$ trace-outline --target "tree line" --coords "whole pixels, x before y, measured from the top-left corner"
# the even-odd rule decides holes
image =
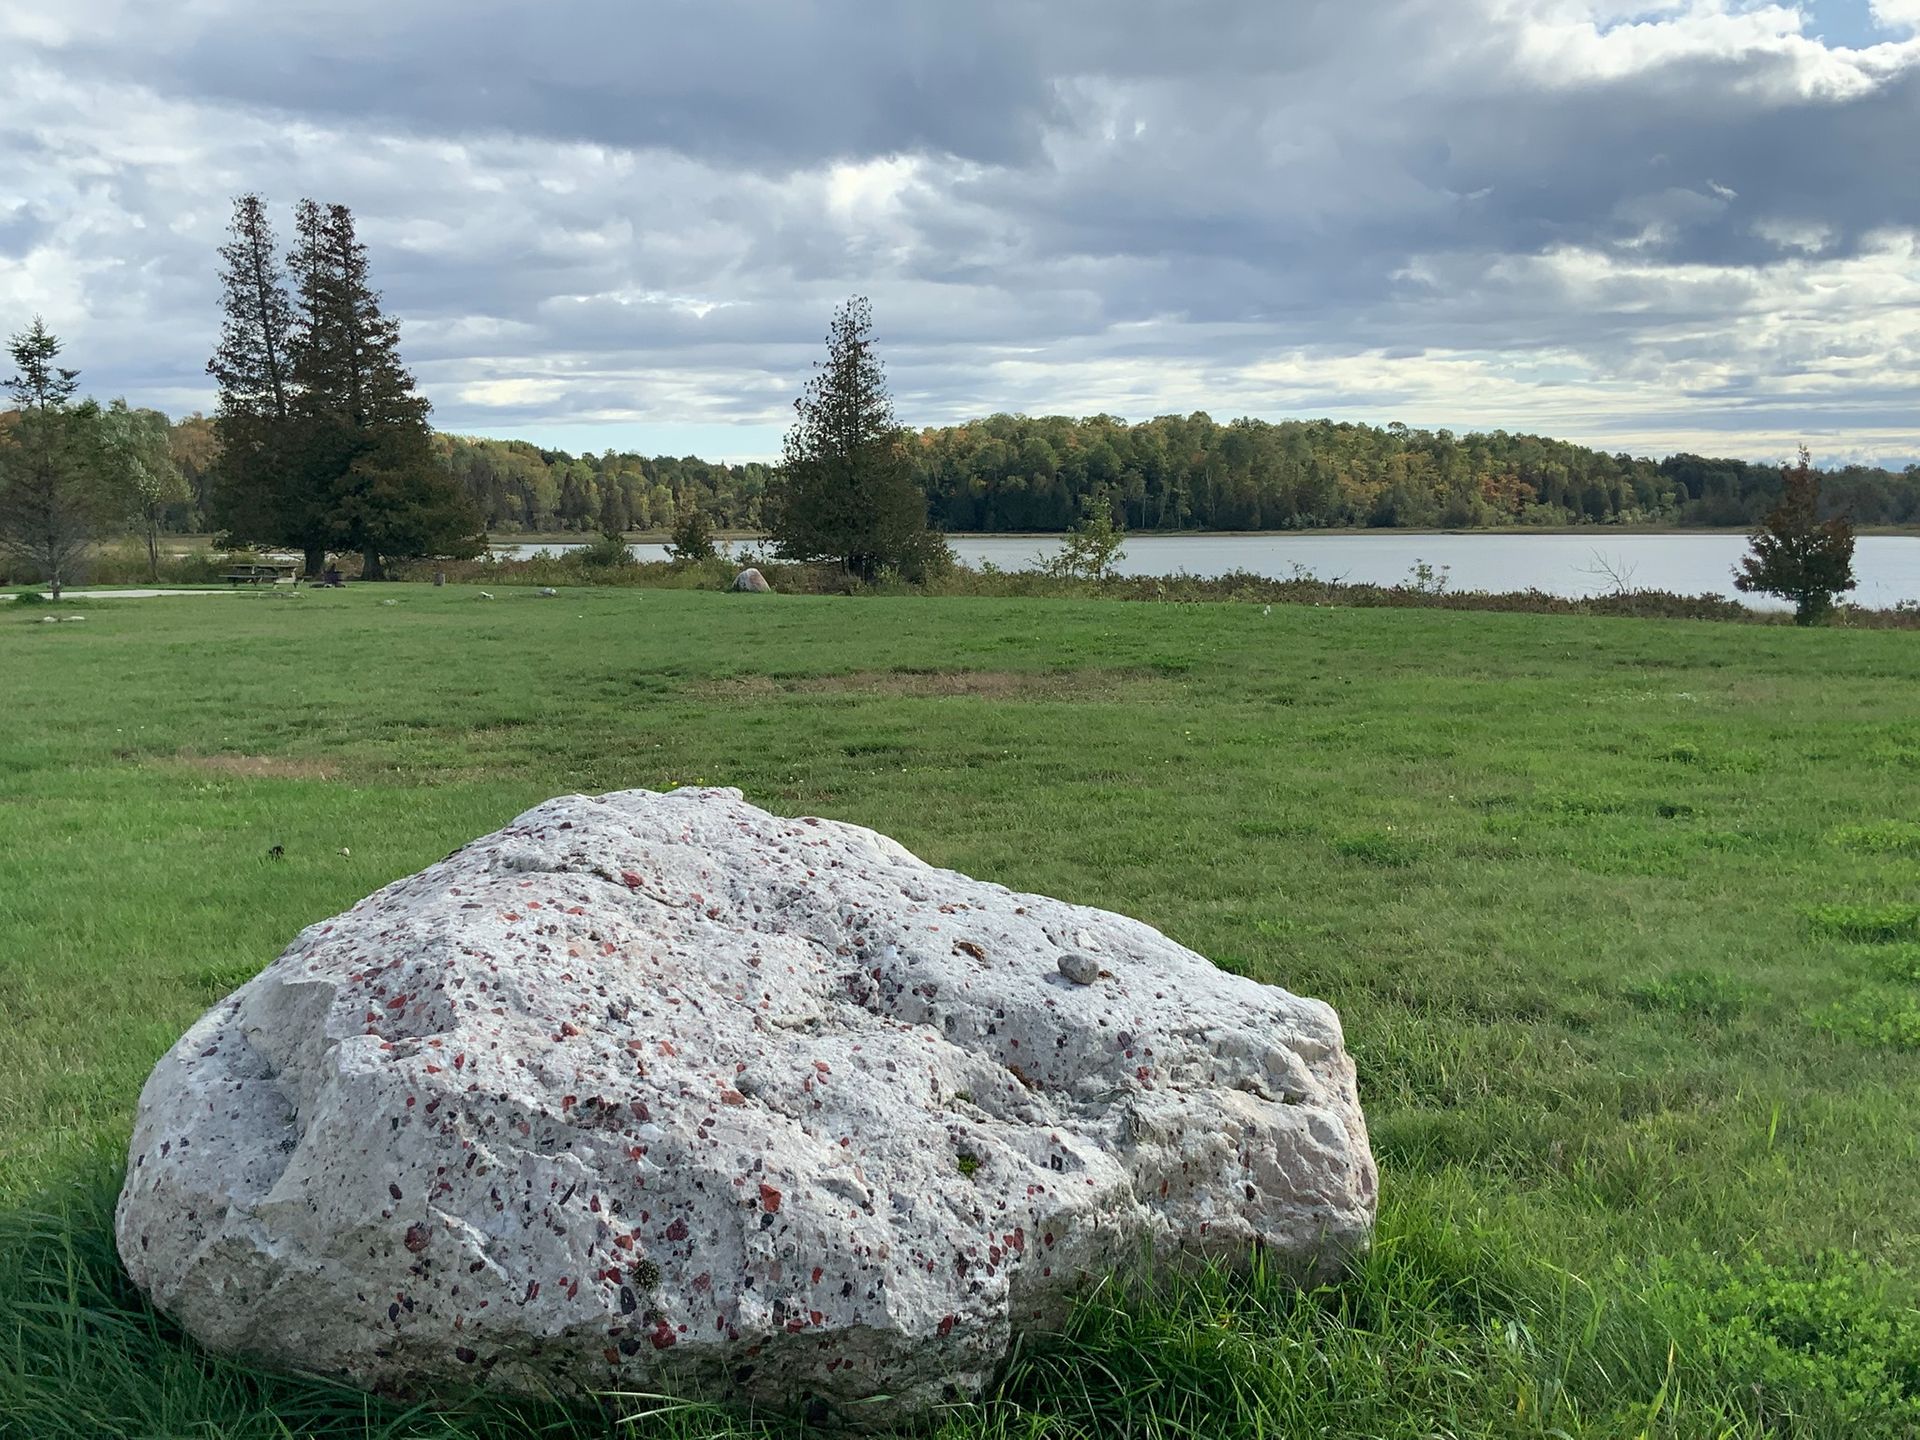
[[[1681,453],[1660,461],[1604,453],[1562,441],[1499,432],[1466,435],[1325,421],[1220,421],[1198,414],[1129,424],[1111,419],[999,415],[961,425],[920,430],[907,437],[911,472],[937,528],[961,532],[1064,531],[1079,519],[1088,497],[1108,495],[1118,521],[1131,531],[1273,529],[1384,525],[1466,528],[1479,525],[1659,523],[1687,526],[1752,527],[1782,496],[1781,470],[1775,465]],[[627,531],[669,532],[691,508],[722,529],[758,530],[774,465],[607,451],[579,455],[522,441],[434,433],[433,449],[491,534]],[[196,413],[171,421],[155,410],[131,410],[157,436],[180,481],[160,498],[160,533],[207,533],[217,529],[213,482],[220,446],[213,419]],[[1900,470],[1851,465],[1823,471],[1823,505],[1864,525],[1920,525],[1920,465]]]
[[[522,441],[439,435],[399,353],[399,324],[382,310],[350,209],[303,199],[294,209],[294,242],[283,258],[263,199],[250,193],[237,198],[222,261],[222,327],[208,370],[219,390],[216,414],[171,421],[156,411],[77,400],[78,372],[56,364],[61,345],[39,320],[12,338],[11,410],[0,413],[0,546],[59,585],[99,534],[123,526],[143,536],[154,572],[161,533],[216,532],[229,543],[298,550],[315,576],[335,553],[358,552],[363,576],[379,579],[391,559],[479,554],[489,533],[599,532],[611,542],[635,530],[693,535],[713,526],[767,532],[786,555],[833,559],[860,575],[919,572],[945,555],[938,532],[1232,531],[1362,527],[1471,527],[1635,523],[1751,527],[1776,510],[1785,494],[1781,468],[1683,453],[1658,462],[1532,435],[1310,421],[1215,420],[1204,412],[1129,423],[1116,417],[1000,415],[913,432],[898,425],[874,347],[868,302],[856,296],[834,314],[826,356],[799,398],[780,464],[730,464],[611,451],[579,456]],[[1899,471],[1852,465],[1821,476],[1816,519],[1845,514],[1858,524],[1920,524],[1920,464]]]

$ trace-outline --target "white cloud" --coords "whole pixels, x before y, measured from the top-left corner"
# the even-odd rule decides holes
[[[215,332],[215,253],[235,191],[344,199],[355,207],[412,362],[446,426],[535,434],[604,425],[610,444],[646,443],[644,425],[778,427],[839,299],[870,293],[903,420],[933,424],[989,410],[1298,414],[1548,431],[1617,448],[1779,451],[1782,436],[1826,435],[1823,452],[1920,456],[1920,274],[1920,155],[1900,126],[1920,89],[1920,39],[1859,50],[1824,47],[1795,7],[1686,0],[1197,0],[1192,14],[1134,0],[913,4],[876,34],[851,0],[724,0],[650,25],[643,65],[626,8],[587,0],[571,27],[531,27],[497,0],[448,31],[444,3],[245,11],[211,0],[166,12],[95,1],[58,26],[0,19],[15,54],[0,112],[0,329],[43,310],[93,388],[177,410],[211,401],[202,369]],[[841,81],[792,98],[774,84],[803,55],[838,44],[847,57]],[[1920,0],[1880,0],[1888,25]]]
[[[1870,0],[1870,12],[1876,24],[1888,30],[1920,32],[1920,0]]]

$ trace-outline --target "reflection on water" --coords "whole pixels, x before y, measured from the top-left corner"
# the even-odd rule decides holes
[[[1687,594],[1716,593],[1771,607],[1775,602],[1735,596],[1730,577],[1748,542],[1743,535],[1610,534],[1600,529],[1591,534],[1563,535],[1369,533],[1330,535],[1129,536],[1119,571],[1133,575],[1191,574],[1211,577],[1237,570],[1286,579],[1299,568],[1322,580],[1388,584],[1404,582],[1417,561],[1445,570],[1450,589],[1500,591],[1535,589],[1562,596],[1581,597],[1610,592],[1618,581],[1630,587]],[[1860,587],[1847,598],[1854,604],[1885,609],[1903,601],[1920,603],[1920,537],[1871,536],[1858,539],[1854,566]],[[971,567],[990,563],[1007,570],[1031,568],[1059,547],[1057,537],[965,537],[952,541],[956,553]],[[573,545],[509,545],[496,546],[494,553],[511,558],[572,549]],[[640,544],[629,547],[638,559],[665,560],[665,546]]]

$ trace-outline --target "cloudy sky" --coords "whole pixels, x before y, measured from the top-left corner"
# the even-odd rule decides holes
[[[772,454],[835,302],[867,292],[903,422],[932,425],[999,410],[1148,416],[1173,410],[1535,430],[1641,454],[1693,449],[1771,459],[1805,438],[1822,459],[1920,460],[1920,0],[985,0],[285,0],[71,1],[0,9],[0,329],[43,313],[91,390],[178,413],[212,405],[203,367],[217,331],[216,251],[236,192],[259,189],[283,216],[299,195],[350,203],[440,426],[560,445],[742,457]]]

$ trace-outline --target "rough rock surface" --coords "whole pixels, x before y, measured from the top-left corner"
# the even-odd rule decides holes
[[[772,588],[761,572],[756,568],[746,568],[737,574],[730,588],[736,591],[758,593],[770,593]]]
[[[1327,1005],[1229,975],[1141,923],[930,868],[884,836],[842,823],[774,818],[725,789],[558,798],[303,934],[264,972],[206,1014],[155,1068],[142,1096],[116,1228],[127,1269],[156,1302],[210,1347],[408,1392],[444,1378],[535,1390],[641,1389],[832,1409],[883,1392],[889,1419],[981,1385],[1022,1328],[1055,1324],[1084,1279],[1142,1257],[1243,1256],[1256,1242],[1310,1271],[1365,1240],[1374,1214],[1375,1173],[1337,1018]],[[1065,953],[1098,962],[1086,985],[1061,974]]]

